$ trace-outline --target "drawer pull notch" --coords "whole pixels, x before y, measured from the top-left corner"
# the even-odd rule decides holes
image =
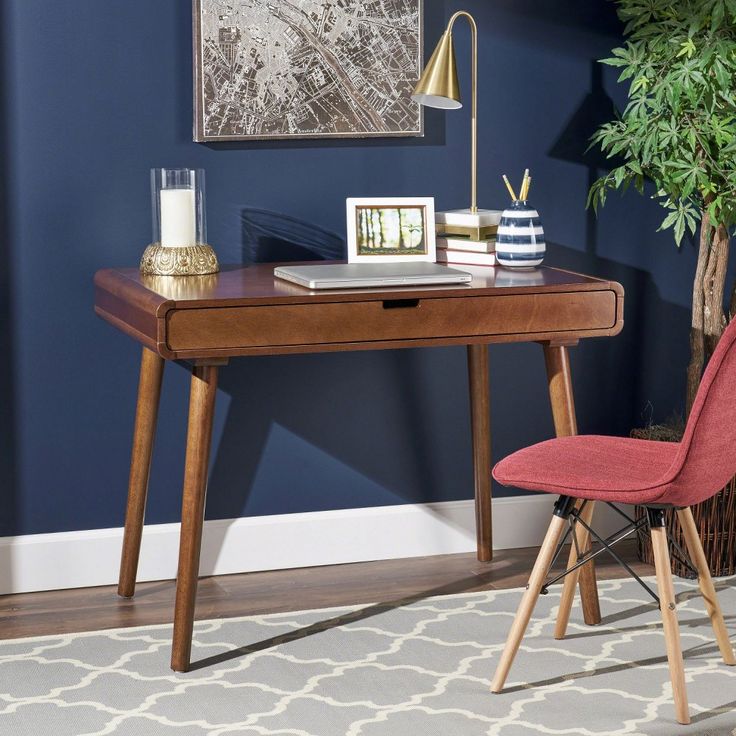
[[[394,300],[383,300],[383,309],[394,309],[415,308],[419,306],[419,299],[398,299]]]

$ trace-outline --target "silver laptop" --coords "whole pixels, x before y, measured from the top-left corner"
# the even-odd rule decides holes
[[[472,281],[472,274],[434,263],[424,262],[403,262],[394,264],[390,263],[316,264],[275,267],[274,276],[313,289],[330,289],[442,284],[465,283]]]

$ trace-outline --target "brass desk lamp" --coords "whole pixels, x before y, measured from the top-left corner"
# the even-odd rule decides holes
[[[497,223],[497,212],[477,208],[477,65],[478,57],[477,26],[473,17],[467,11],[457,11],[451,18],[420,78],[411,98],[422,105],[443,109],[458,109],[462,107],[452,33],[453,24],[461,16],[467,19],[471,29],[472,45],[471,110],[471,204],[469,209],[455,210],[445,213],[438,213],[438,222],[442,222],[442,215],[460,215],[462,221],[481,229]]]

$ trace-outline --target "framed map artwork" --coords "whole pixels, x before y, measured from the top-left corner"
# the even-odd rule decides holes
[[[419,76],[422,59],[422,0],[194,0],[194,140],[199,141],[406,136],[423,136],[423,109],[409,98]]]

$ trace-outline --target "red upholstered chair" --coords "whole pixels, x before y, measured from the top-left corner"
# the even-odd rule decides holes
[[[493,470],[494,478],[504,485],[560,495],[550,525],[529,580],[492,683],[492,692],[501,692],[555,555],[559,552],[565,529],[572,522],[576,528],[574,539],[587,545],[587,533],[596,533],[588,526],[593,502],[637,504],[647,507],[648,515],[628,528],[631,532],[646,525],[651,530],[660,605],[677,718],[681,724],[690,722],[664,515],[664,509],[675,508],[684,533],[691,562],[699,578],[699,585],[725,664],[736,665],[735,659],[690,507],[716,494],[736,472],[736,319],[724,333],[706,369],[680,444],[601,436],[571,436],[551,440],[520,450],[498,463]],[[565,579],[555,637],[564,637],[577,578],[577,569]],[[571,558],[576,561],[576,549],[571,550]]]

